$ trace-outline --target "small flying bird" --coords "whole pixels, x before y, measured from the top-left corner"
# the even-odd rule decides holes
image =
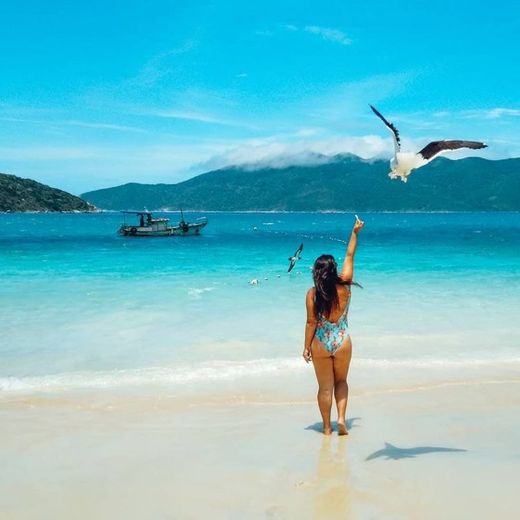
[[[460,140],[449,140],[435,141],[430,143],[417,153],[409,152],[401,152],[401,144],[398,130],[393,124],[386,120],[384,116],[373,106],[369,105],[372,110],[383,122],[392,134],[394,142],[394,156],[390,161],[391,170],[388,176],[392,179],[400,178],[403,182],[407,182],[407,179],[413,169],[419,168],[427,164],[437,157],[441,153],[463,148],[478,149],[487,147],[487,145],[481,142]]]
[[[289,257],[289,263],[290,261],[289,267],[287,272],[291,272],[291,271],[294,267],[296,263],[301,257],[300,255],[303,249],[303,242],[296,251],[293,256]]]
[[[253,279],[249,281],[249,284],[252,285],[258,285],[258,279]]]

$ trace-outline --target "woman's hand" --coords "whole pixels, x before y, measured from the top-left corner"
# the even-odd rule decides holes
[[[305,348],[302,355],[303,355],[304,360],[308,363],[313,360],[312,359],[311,350],[306,348]]]
[[[350,283],[352,282],[354,273],[354,256],[356,251],[357,245],[357,236],[359,232],[364,226],[364,222],[356,215],[355,216],[356,220],[350,236],[350,239],[348,243],[344,262],[340,277],[344,281]]]
[[[357,233],[356,234],[364,227],[364,221],[360,220],[358,216],[356,214],[355,216],[356,220],[353,229],[353,233]]]

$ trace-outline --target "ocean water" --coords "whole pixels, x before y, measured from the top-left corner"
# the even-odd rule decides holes
[[[196,380],[229,380],[257,374],[270,374],[301,369],[306,290],[312,285],[310,268],[317,255],[331,252],[341,263],[354,218],[351,214],[225,213],[208,214],[209,223],[200,237],[122,238],[115,233],[121,221],[120,213],[95,214],[0,214],[0,391],[7,395],[12,392],[147,385],[151,382],[174,385]],[[456,369],[469,366],[520,367],[520,213],[412,214],[369,213],[361,216],[367,224],[360,235],[354,277],[364,288],[354,288],[349,318],[354,345],[354,356],[360,366],[388,369],[399,366],[411,369],[423,366]],[[303,257],[291,274],[287,274],[288,258],[303,241]],[[188,220],[202,215],[186,214]],[[255,277],[259,285],[248,284]]]

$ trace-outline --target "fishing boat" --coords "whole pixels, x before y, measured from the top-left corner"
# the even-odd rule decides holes
[[[124,221],[117,232],[121,235],[132,237],[180,236],[193,235],[199,235],[202,229],[207,225],[208,221],[206,217],[198,218],[196,222],[188,223],[184,218],[183,213],[181,209],[181,219],[177,225],[169,225],[169,219],[164,217],[158,218],[154,217],[150,211],[123,211],[124,217]],[[135,215],[138,221],[133,224],[127,224],[126,219],[127,215]]]

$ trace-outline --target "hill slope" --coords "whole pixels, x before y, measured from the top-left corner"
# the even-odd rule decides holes
[[[13,175],[3,174],[0,173],[0,212],[10,211],[14,212],[35,211],[47,211],[51,212],[70,211],[91,211],[96,209],[95,207],[80,198],[58,189],[53,188],[29,179],[24,179]]]
[[[253,170],[234,167],[209,172],[177,184],[162,184],[152,185],[131,183],[122,186],[85,193],[81,196],[102,209],[176,209],[245,211],[250,210],[311,211],[336,210],[379,211],[496,211],[520,210],[520,158],[494,161],[477,158],[468,158],[455,161],[442,158],[413,173],[407,184],[388,179],[388,161],[366,161],[353,156],[337,156],[330,163],[312,166],[294,166],[281,169],[266,168]]]

